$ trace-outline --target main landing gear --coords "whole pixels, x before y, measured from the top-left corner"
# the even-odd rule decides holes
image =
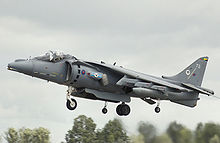
[[[120,116],[125,116],[129,115],[130,111],[131,111],[129,106],[123,102],[121,103],[123,104],[119,104],[116,109],[116,113]],[[107,101],[105,101],[105,105],[103,109],[102,108],[102,113],[105,114],[108,112],[107,107],[106,109],[107,105]]]
[[[118,105],[116,109],[116,113],[120,116],[125,116],[129,115],[130,111],[131,111],[129,106],[123,102],[122,104]]]
[[[75,110],[77,106],[77,104],[76,100],[71,97],[72,95],[70,94],[76,90],[72,87],[68,87],[66,99],[67,99],[66,103],[66,107],[70,110]]]

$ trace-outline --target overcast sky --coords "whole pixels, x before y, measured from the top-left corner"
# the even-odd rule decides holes
[[[9,0],[0,0],[0,103],[0,132],[6,131],[7,128],[12,127],[18,128],[23,127],[35,128],[41,126],[48,128],[51,132],[52,142],[57,142],[64,141],[65,134],[72,127],[74,118],[81,114],[92,117],[99,128],[102,128],[107,121],[116,117],[123,121],[129,134],[135,134],[138,121],[148,121],[154,124],[161,132],[167,127],[170,122],[175,120],[184,124],[193,130],[198,122],[206,122],[211,121],[220,123],[220,101],[212,97],[207,97],[202,95],[197,107],[193,108],[186,107],[165,101],[161,101],[161,114],[154,113],[155,106],[152,106],[139,99],[132,99],[130,106],[132,110],[131,114],[126,117],[120,117],[114,112],[117,104],[109,103],[108,107],[109,111],[107,115],[100,113],[105,103],[100,101],[94,101],[76,98],[78,102],[78,108],[73,112],[67,110],[65,106],[66,93],[67,87],[30,77],[17,73],[6,70],[7,64],[19,58],[26,58],[43,54],[49,50],[57,50],[74,55],[81,59],[100,61],[111,63],[117,62],[117,64],[130,69],[157,76],[166,75],[173,75],[179,72],[195,60],[201,56],[209,56],[210,58],[204,79],[203,86],[211,89],[215,91],[215,95],[219,97],[220,75],[220,26],[220,18],[219,0],[184,0],[180,1],[174,0],[140,0],[136,1],[124,0],[113,0],[109,1],[97,0],[84,0],[80,1],[72,0],[67,0],[63,1],[59,0]]]

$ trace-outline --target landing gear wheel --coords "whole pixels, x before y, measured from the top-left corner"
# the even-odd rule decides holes
[[[108,112],[107,107],[107,101],[105,101],[105,104],[102,110],[102,113],[105,114]]]
[[[121,110],[122,104],[121,104],[119,105],[118,105],[116,109],[116,113],[120,116],[122,116],[123,115]]]
[[[107,108],[103,108],[102,111],[103,114],[106,114],[108,112]]]
[[[160,111],[160,107],[156,107],[155,110],[156,113],[159,113]]]
[[[124,104],[123,106],[122,104],[121,110],[123,115],[125,116],[129,115],[130,111],[130,107],[128,105]]]
[[[77,106],[77,103],[75,99],[71,99],[71,100],[72,101],[68,100],[67,99],[66,106],[69,110],[75,110]]]
[[[130,107],[126,104],[121,104],[117,106],[116,111],[119,116],[126,116],[130,114]]]

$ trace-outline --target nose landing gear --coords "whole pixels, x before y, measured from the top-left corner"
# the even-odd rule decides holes
[[[66,99],[67,99],[66,103],[66,107],[70,110],[75,110],[77,106],[77,101],[71,97],[72,95],[70,94],[76,90],[72,87],[70,86],[69,85],[67,92],[67,94]]]
[[[131,110],[130,109],[129,105],[128,105],[123,102],[122,104],[118,105],[116,109],[116,113],[120,116],[125,116],[129,115]]]
[[[66,103],[66,107],[70,110],[75,110],[77,106],[77,103],[75,99],[71,98],[70,100],[68,99]]]

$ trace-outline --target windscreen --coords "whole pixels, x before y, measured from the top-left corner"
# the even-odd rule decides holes
[[[76,58],[70,55],[66,55],[62,52],[52,51],[48,51],[50,52],[46,52],[44,55],[35,57],[34,59],[45,61],[52,62],[58,62],[64,59],[71,58],[76,59]]]

